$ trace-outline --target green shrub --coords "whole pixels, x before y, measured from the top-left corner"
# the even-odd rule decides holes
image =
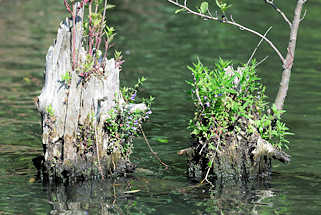
[[[139,136],[141,128],[143,121],[147,120],[152,112],[151,109],[151,105],[154,99],[155,98],[151,97],[147,99],[142,99],[142,102],[147,105],[147,109],[143,111],[141,110],[131,111],[123,106],[124,104],[119,103],[119,101],[116,101],[116,107],[109,111],[109,117],[105,121],[104,128],[109,137],[109,141],[117,145],[122,150],[123,156],[127,157],[131,154],[133,146],[132,141],[134,137]],[[125,87],[121,89],[122,96],[124,100],[127,105],[134,104],[137,102],[137,94],[140,88],[145,80],[145,78],[140,78],[142,79],[138,79],[138,83],[132,88]]]
[[[266,140],[279,149],[286,148],[288,142],[284,137],[289,134],[288,129],[281,120],[281,114],[285,111],[278,111],[274,104],[271,109],[266,101],[265,88],[261,83],[255,72],[255,62],[250,66],[244,66],[241,72],[226,72],[233,71],[230,66],[231,62],[220,59],[215,65],[215,69],[211,69],[205,66],[200,61],[187,68],[193,72],[194,81],[188,82],[192,87],[192,96],[195,107],[194,117],[190,122],[188,127],[192,136],[199,144],[207,144],[209,150],[214,150],[217,146],[217,141],[221,141],[221,144],[228,144],[229,138],[239,136],[246,138],[255,133],[260,134],[262,138]]]

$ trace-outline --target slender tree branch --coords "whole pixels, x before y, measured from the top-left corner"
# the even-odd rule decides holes
[[[100,48],[100,46],[103,34],[103,31],[105,27],[104,21],[105,21],[107,6],[108,0],[105,0],[104,9],[103,11],[103,15],[101,23],[101,28],[99,33],[99,37],[100,37],[98,42],[97,45],[96,49],[99,50]]]
[[[139,124],[140,131],[142,132],[144,139],[147,145],[150,150],[150,151],[160,163],[164,166],[165,166],[165,169],[168,169],[168,165],[163,162],[160,158],[156,152],[154,152],[144,132],[141,125]]]
[[[77,11],[76,4],[74,4],[73,7],[72,19],[73,23],[73,31],[72,35],[73,33],[72,40],[72,69],[75,70],[76,68],[76,46],[75,42],[76,43],[75,39],[76,35],[76,16]]]
[[[184,5],[181,4],[177,1],[171,0],[169,0],[167,1],[185,10],[189,13],[199,16],[199,17],[207,19],[216,21],[221,22],[232,25],[239,28],[240,30],[244,30],[256,35],[266,41],[272,48],[277,54],[279,56],[282,63],[283,65],[285,61],[285,60],[281,53],[280,52],[276,47],[270,40],[260,33],[244,26],[234,21],[232,17],[231,16],[231,20],[226,20],[228,19],[221,20],[220,18],[205,14],[200,13],[193,10],[187,7],[187,0],[184,1]]]
[[[267,59],[270,57],[268,56],[265,57],[260,61],[257,63],[256,62],[255,69],[257,67]]]
[[[306,0],[298,0],[296,8],[294,12],[293,24],[292,25],[290,35],[289,42],[287,50],[288,50],[285,62],[283,63],[283,67],[282,78],[280,84],[280,85],[277,96],[274,102],[278,110],[282,110],[287,93],[288,89],[291,72],[294,60],[294,56],[296,45],[297,35],[301,18],[301,14],[303,5],[308,1]]]
[[[67,10],[71,15],[72,13],[72,11],[69,4],[68,4],[67,0],[64,0],[64,4]]]
[[[272,6],[273,8],[274,9],[281,15],[284,20],[288,23],[290,28],[292,27],[292,24],[287,17],[283,11],[278,8],[275,4],[273,0],[264,0],[265,2],[266,3]]]
[[[300,20],[301,23],[304,19],[306,15],[307,11],[308,10],[305,10],[303,15],[301,19]]]
[[[263,42],[263,38],[262,37],[260,41],[252,53],[246,65],[248,65],[252,59],[256,52],[258,48],[261,44]],[[273,26],[269,27],[269,29],[265,32],[264,37],[265,37],[272,28],[272,27]]]

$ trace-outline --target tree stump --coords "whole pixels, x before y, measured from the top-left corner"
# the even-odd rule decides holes
[[[119,74],[120,70],[119,66],[114,59],[102,59],[101,68],[96,68],[99,74],[93,74],[86,80],[80,75],[87,57],[87,53],[82,45],[83,37],[83,9],[79,9],[75,21],[76,25],[74,27],[72,18],[66,18],[60,25],[55,42],[49,49],[46,58],[46,68],[44,74],[44,85],[40,96],[35,98],[35,103],[37,108],[41,115],[42,123],[42,141],[44,154],[43,171],[49,181],[81,180],[99,175],[103,177],[112,173],[125,173],[133,169],[134,165],[130,163],[128,156],[123,153],[121,143],[117,143],[109,141],[109,135],[106,131],[104,122],[109,116],[108,112],[117,106],[135,111],[137,109],[144,111],[147,107],[143,104],[126,106],[121,94],[119,87]],[[73,41],[75,44],[77,69],[73,69],[73,56],[72,49]],[[75,30],[75,37],[71,34]]]
[[[255,75],[254,68],[248,67],[240,67],[235,71],[232,66],[226,66],[226,62],[220,61],[214,70],[210,70],[199,62],[194,68],[190,68],[194,76],[194,82],[189,83],[193,86],[192,93],[196,110],[193,119],[190,124],[191,133],[193,138],[192,147],[178,151],[178,155],[187,154],[189,158],[188,163],[188,175],[194,180],[199,181],[204,180],[221,183],[226,183],[232,181],[243,182],[265,178],[271,175],[271,164],[273,158],[285,163],[290,161],[289,156],[277,147],[272,145],[268,140],[272,140],[272,136],[279,131],[284,132],[288,129],[281,130],[275,130],[275,126],[281,126],[280,115],[274,113],[264,102],[264,88],[261,84],[256,84],[258,79]],[[268,133],[268,129],[275,132]],[[269,138],[266,134],[271,135]]]

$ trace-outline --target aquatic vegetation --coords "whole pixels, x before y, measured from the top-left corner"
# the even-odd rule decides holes
[[[137,99],[137,93],[145,80],[144,76],[143,78],[139,79],[137,84],[132,88],[126,87],[122,88],[122,96],[127,105],[128,106],[124,106],[120,101],[116,101],[116,106],[108,112],[108,116],[105,121],[103,128],[108,136],[110,144],[113,148],[116,144],[122,153],[123,157],[129,158],[129,156],[132,152],[133,147],[132,142],[133,138],[138,136],[141,132],[141,124],[150,117],[151,113],[151,105],[154,100],[153,96],[147,99],[143,99],[143,103],[146,104],[146,108],[142,110],[143,109],[132,109],[131,106]]]
[[[290,134],[287,128],[280,118],[283,111],[278,110],[274,104],[271,108],[266,101],[265,88],[261,83],[255,72],[255,62],[250,66],[245,65],[236,70],[231,66],[231,62],[220,59],[215,65],[213,69],[206,67],[199,61],[188,69],[192,71],[194,80],[188,83],[192,86],[192,96],[195,108],[194,117],[190,120],[189,127],[193,140],[192,149],[192,155],[189,166],[189,175],[197,180],[203,178],[209,182],[208,177],[210,171],[215,178],[222,176],[227,179],[232,176],[235,178],[252,178],[256,176],[268,176],[270,171],[272,158],[285,162],[289,162],[289,157],[280,150],[287,147],[288,140],[284,137]]]
[[[231,62],[220,59],[215,65],[215,69],[210,69],[204,65],[199,61],[192,67],[187,67],[192,71],[194,78],[194,82],[188,82],[192,87],[192,95],[195,107],[195,111],[194,118],[190,121],[189,126],[192,136],[196,138],[198,142],[209,145],[210,149],[215,151],[215,143],[220,135],[226,135],[232,132],[242,133],[243,136],[249,136],[257,131],[262,138],[270,142],[279,149],[287,148],[287,141],[285,136],[290,134],[287,127],[281,120],[281,114],[285,112],[276,109],[274,104],[271,108],[266,101],[265,88],[261,83],[255,72],[255,62],[250,66],[245,66],[239,72],[231,73],[229,71]]]

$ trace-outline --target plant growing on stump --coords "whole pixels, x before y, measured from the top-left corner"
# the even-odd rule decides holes
[[[191,161],[191,167],[190,171],[191,177],[195,177],[195,166],[199,168],[199,177],[207,171],[206,180],[210,170],[214,168],[220,172],[212,172],[217,177],[223,169],[228,170],[230,167],[236,175],[251,171],[257,171],[258,174],[265,173],[266,169],[255,168],[251,167],[252,164],[257,165],[261,165],[261,155],[267,159],[273,157],[285,162],[289,160],[287,155],[280,150],[287,148],[285,136],[289,134],[288,129],[280,118],[281,111],[276,109],[275,105],[271,108],[265,100],[265,87],[260,83],[260,79],[255,75],[255,62],[250,66],[246,66],[236,71],[232,69],[231,62],[220,59],[215,65],[214,69],[209,69],[199,61],[191,67],[187,67],[192,71],[194,78],[192,82],[188,82],[192,87],[192,96],[195,107],[194,117],[189,124],[189,129],[193,138],[193,149],[195,154]],[[267,147],[263,150],[259,151],[259,140],[265,144],[262,148]],[[268,154],[265,150],[271,146],[271,150]],[[230,159],[225,162],[224,157]]]
[[[196,9],[192,9],[187,0],[167,0],[179,8],[176,13],[185,12],[199,17],[203,19],[229,25],[258,36],[261,40],[245,66],[236,70],[228,66],[229,62],[220,61],[213,72],[199,62],[191,69],[194,75],[194,81],[190,83],[193,88],[193,95],[196,108],[195,115],[189,126],[195,141],[190,150],[182,150],[181,152],[192,152],[193,156],[189,166],[190,176],[199,179],[203,178],[208,181],[208,176],[211,171],[213,176],[227,178],[231,176],[237,179],[241,178],[246,179],[270,174],[271,158],[276,158],[283,162],[289,161],[288,156],[280,150],[287,147],[285,135],[289,134],[285,125],[280,120],[285,98],[287,93],[294,56],[299,25],[303,19],[301,13],[303,6],[308,0],[297,0],[292,23],[282,10],[271,0],[261,1],[272,7],[290,27],[290,37],[285,57],[281,52],[267,36],[272,27],[262,34],[235,21],[232,15],[228,16],[226,11],[232,6],[225,0],[216,0],[216,5],[203,1]],[[255,65],[250,66],[250,62],[259,46],[264,40],[280,58],[283,70],[278,94],[271,109],[264,102],[264,89],[257,81],[254,70]]]
[[[49,48],[46,60],[45,81],[40,97],[35,98],[37,109],[41,113],[43,134],[42,139],[44,151],[43,175],[45,180],[54,181],[73,182],[99,176],[103,178],[108,175],[117,174],[125,174],[133,170],[134,166],[129,159],[132,149],[131,140],[140,133],[134,129],[149,117],[152,99],[143,100],[141,104],[134,104],[135,98],[129,99],[138,93],[144,79],[140,79],[135,88],[124,88],[127,90],[120,90],[119,83],[119,74],[123,61],[121,52],[115,51],[114,58],[107,59],[110,48],[115,35],[115,29],[107,25],[107,10],[113,7],[107,1],[97,0],[64,1],[67,11],[71,14],[71,18],[67,18],[60,25],[55,43]],[[125,127],[128,123],[129,128]]]

